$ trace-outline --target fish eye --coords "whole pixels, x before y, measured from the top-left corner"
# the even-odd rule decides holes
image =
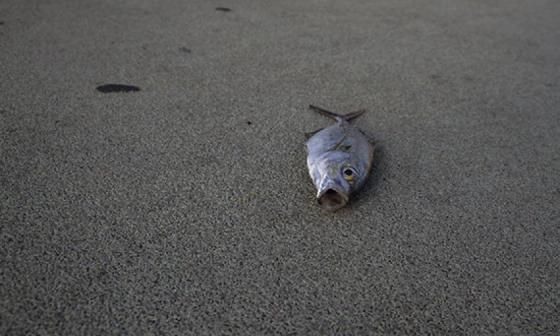
[[[343,169],[343,173],[344,179],[348,181],[352,181],[356,173],[354,169],[347,167]]]

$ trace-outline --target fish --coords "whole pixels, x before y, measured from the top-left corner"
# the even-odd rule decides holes
[[[317,191],[316,197],[319,205],[324,209],[332,212],[340,209],[347,205],[352,194],[362,187],[370,174],[375,150],[375,145],[370,137],[352,123],[353,120],[365,113],[364,109],[344,114],[335,113],[313,105],[309,105],[309,109],[335,120],[335,124],[306,134],[307,164],[309,174]]]

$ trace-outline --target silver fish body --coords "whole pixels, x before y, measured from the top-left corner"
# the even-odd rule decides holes
[[[361,115],[364,111],[358,111],[344,115],[337,114],[314,106],[309,107],[314,110],[335,119],[337,123],[313,133],[306,142],[307,152],[307,164],[310,176],[317,190],[317,200],[322,207],[329,211],[335,211],[345,206],[349,201],[351,194],[363,186],[369,174],[372,165],[374,150],[374,146],[358,127],[351,124],[351,120]]]

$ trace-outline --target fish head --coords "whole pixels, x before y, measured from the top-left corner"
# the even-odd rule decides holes
[[[318,202],[323,209],[330,211],[335,211],[343,207],[348,203],[351,194],[361,186],[367,177],[367,168],[352,160],[352,156],[347,153],[339,152],[329,152],[319,158],[308,163],[310,174],[317,189],[317,198]]]

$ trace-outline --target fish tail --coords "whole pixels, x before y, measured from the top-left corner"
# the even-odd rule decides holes
[[[348,122],[359,117],[360,116],[365,112],[365,109],[361,109],[356,111],[345,114],[340,114],[326,110],[322,108],[313,105],[309,105],[309,108],[321,114],[333,119],[337,121],[343,121],[341,120],[348,121]]]
[[[366,112],[366,110],[365,109],[362,109],[355,111],[345,114],[343,117],[346,121],[350,121],[357,118]]]

